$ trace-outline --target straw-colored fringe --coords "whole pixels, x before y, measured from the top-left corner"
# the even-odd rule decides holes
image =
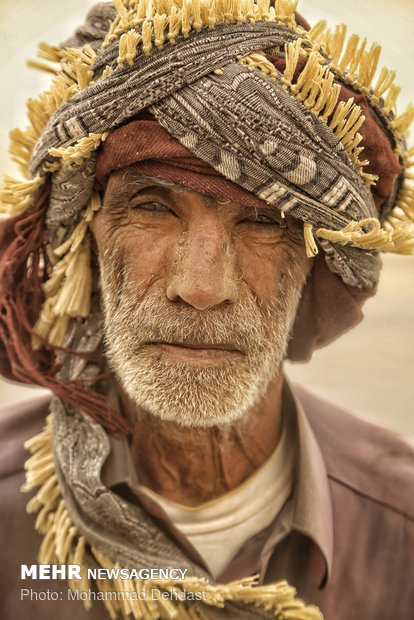
[[[38,55],[42,60],[30,60],[26,63],[29,67],[56,74],[62,71],[71,78],[72,82],[75,87],[75,92],[84,88],[90,85],[93,75],[90,68],[96,58],[96,54],[91,46],[87,43],[82,49],[74,48],[59,48],[43,42],[39,44]],[[45,62],[52,63],[60,63],[60,68],[51,66]]]
[[[110,28],[103,45],[105,49],[115,39],[120,37],[118,65],[122,69],[127,62],[131,66],[137,53],[137,45],[142,45],[143,52],[148,56],[155,47],[161,50],[165,42],[174,45],[178,36],[188,37],[192,30],[199,32],[203,26],[213,30],[218,23],[234,23],[238,25],[260,21],[273,21],[285,25],[294,31],[298,31],[294,14],[298,0],[276,0],[274,8],[268,0],[115,0],[114,5],[118,13]]]
[[[322,620],[322,615],[315,606],[307,606],[300,600],[295,598],[296,590],[285,581],[263,586],[257,586],[257,575],[231,582],[225,585],[211,585],[207,579],[191,577],[181,581],[147,581],[132,579],[95,580],[95,585],[102,594],[103,601],[112,620],[120,614],[125,618],[132,616],[135,620],[160,619],[207,620],[206,616],[170,599],[153,600],[151,594],[153,587],[171,593],[188,592],[203,593],[203,603],[223,608],[226,601],[242,601],[270,610],[282,620]],[[26,461],[26,481],[21,491],[29,491],[40,487],[27,506],[28,513],[37,513],[35,528],[44,536],[39,553],[38,561],[42,564],[73,564],[81,566],[81,580],[70,580],[71,590],[87,593],[92,583],[88,580],[87,566],[96,563],[99,568],[120,569],[119,564],[113,562],[93,546],[90,551],[92,555],[88,563],[85,557],[86,540],[72,523],[61,494],[53,460],[52,443],[53,415],[49,414],[44,431],[26,442],[25,446],[33,455]],[[127,593],[125,597],[118,600],[104,597],[107,592]],[[90,608],[91,602],[86,595],[84,602],[86,608]],[[145,599],[131,598],[145,591]]]
[[[26,104],[29,123],[25,130],[15,129],[10,134],[10,144],[9,151],[12,155],[12,159],[18,166],[25,178],[29,179],[29,164],[34,146],[42,134],[43,130],[49,119],[60,106],[75,93],[74,82],[66,74],[60,73],[52,80],[52,85],[50,90],[42,94],[36,99],[29,99]],[[10,211],[1,206],[0,210]]]
[[[390,122],[389,127],[394,130],[395,135],[400,139],[406,133],[414,119],[414,106],[411,104],[409,104],[405,112],[398,116],[392,121]]]
[[[282,82],[285,88],[289,88],[296,98],[318,118],[327,124],[337,138],[343,145],[350,158],[358,169],[359,173],[368,184],[372,184],[378,177],[365,173],[363,169],[369,162],[360,160],[359,156],[363,149],[358,146],[362,138],[358,131],[365,119],[359,106],[355,105],[352,98],[346,102],[338,102],[340,90],[340,85],[334,82],[334,75],[327,66],[323,64],[324,60],[318,51],[314,50],[310,51],[307,62],[296,83],[292,82],[302,50],[302,46],[307,41],[300,39],[285,46],[286,67],[282,78]]]
[[[390,112],[395,110],[398,96],[401,89],[393,83],[397,73],[383,66],[374,84],[374,78],[377,72],[381,50],[381,46],[374,42],[367,51],[367,41],[354,33],[347,39],[347,28],[343,23],[332,30],[326,28],[326,20],[317,23],[309,32],[307,36],[314,42],[319,44],[332,61],[331,67],[334,72],[355,89],[367,96],[367,100],[372,106],[376,106],[382,97],[384,104],[378,110],[386,119]],[[390,123],[390,127],[394,132],[397,139],[401,137],[414,119],[414,112],[412,106],[408,106],[407,110]]]
[[[316,229],[315,235],[321,239],[342,245],[350,244],[354,247],[366,250],[388,251],[396,253],[410,254],[414,252],[413,223],[396,216],[393,209],[393,216],[389,216],[383,227],[376,218],[367,218],[358,222],[352,221],[341,230],[336,231],[323,228]]]
[[[403,165],[405,179],[397,197],[397,201],[391,213],[384,222],[382,228],[373,220],[369,233],[363,233],[360,227],[369,221],[351,223],[342,231],[327,231],[323,228],[316,231],[317,236],[339,243],[351,243],[357,247],[402,253],[413,253],[414,204],[413,187],[410,183],[414,175],[409,169],[413,166],[414,147],[404,154],[399,142],[405,135],[414,119],[414,107],[410,103],[404,113],[396,115],[397,99],[401,89],[393,83],[397,73],[383,66],[375,82],[374,80],[378,67],[381,48],[374,42],[368,51],[366,39],[361,40],[355,33],[347,39],[345,25],[337,26],[334,31],[327,29],[325,20],[316,24],[307,35],[315,44],[319,44],[332,60],[331,70],[346,83],[366,95],[368,102],[384,117],[397,145],[395,151]],[[357,156],[362,150],[358,144],[362,138],[357,132],[350,145]],[[392,111],[395,116],[391,121],[389,116]],[[377,105],[381,100],[381,106]]]
[[[36,99],[29,99],[26,104],[29,123],[25,130],[15,129],[11,131],[9,151],[12,155],[12,159],[18,166],[25,179],[29,179],[29,164],[34,147],[41,135],[50,117],[73,95],[91,84],[93,75],[90,68],[96,56],[91,46],[87,45],[81,50],[74,48],[61,49],[41,42],[38,54],[43,61],[61,64],[60,71],[42,62],[32,61],[30,65],[56,74],[52,81],[51,88]],[[36,191],[44,183],[45,177],[39,173],[33,180],[18,181],[6,176],[0,188],[0,213],[6,213],[13,216],[22,214],[33,206]],[[73,162],[79,163],[85,158],[90,156],[91,151],[97,147],[107,134],[91,134],[74,145],[66,149],[51,149],[51,153],[61,161],[51,163],[47,162],[43,167],[43,173],[55,171],[62,164],[69,165]]]
[[[395,244],[394,252],[405,254],[409,254],[414,253],[414,186],[412,182],[414,179],[414,174],[410,171],[414,166],[414,160],[410,158],[414,155],[414,145],[402,157],[405,170],[405,179],[398,193],[396,201],[393,209],[384,222],[383,228],[391,234]]]
[[[394,252],[406,254],[414,253],[414,169],[414,146],[411,146],[405,153],[399,153],[404,169],[404,180],[400,189],[393,209],[383,223],[383,228],[392,235],[395,245]]]
[[[37,100],[28,100],[28,113],[30,124],[26,131],[11,135],[12,141],[10,149],[13,155],[14,142],[13,137],[18,138],[17,153],[17,158],[20,152],[19,145],[25,144],[28,152],[23,162],[19,161],[17,163],[25,165],[24,171],[26,171],[34,143],[38,140],[49,118],[72,96],[77,92],[89,86],[92,80],[92,73],[90,68],[96,56],[91,46],[87,45],[81,50],[74,48],[60,49],[41,42],[38,54],[41,58],[50,62],[60,62],[61,66],[58,74],[52,81],[51,88],[40,96]]]
[[[265,75],[269,75],[271,78],[276,80],[278,76],[278,73],[275,67],[263,54],[259,53],[253,53],[238,60],[239,64],[246,64],[253,67],[260,69]]]
[[[353,221],[348,224],[341,230],[336,231],[323,228],[316,229],[316,234],[319,238],[328,240],[341,245],[351,244],[362,249],[384,249],[384,245],[388,249],[392,249],[393,245],[389,234],[384,230],[382,230],[379,221],[375,218],[366,218],[358,222]],[[364,227],[370,229],[364,232]]]
[[[60,63],[61,59],[62,48],[58,47],[59,46],[54,46],[46,42],[39,42],[37,56],[43,60],[54,63]]]
[[[53,148],[49,149],[49,154],[56,158],[60,158],[64,166],[70,166],[73,164],[82,164],[83,160],[89,158],[92,152],[96,150],[101,143],[105,140],[109,132],[106,132],[98,134],[91,133],[86,137],[82,138],[74,145],[69,147]]]
[[[54,256],[60,258],[54,266],[51,276],[43,285],[45,299],[37,321],[33,329],[36,334],[32,339],[32,347],[37,350],[41,345],[41,341],[37,336],[44,338],[52,345],[62,345],[70,319],[76,317],[85,318],[89,315],[92,280],[90,260],[90,241],[88,231],[88,227],[96,211],[102,206],[98,192],[94,192],[82,217],[72,234],[61,246],[54,250]]]
[[[384,221],[382,226],[376,218],[367,218],[358,222],[352,221],[340,231],[319,228],[314,233],[312,225],[308,223],[304,223],[304,237],[307,256],[312,257],[319,253],[316,245],[314,235],[319,238],[343,245],[349,244],[355,247],[367,250],[385,251],[401,254],[414,254],[414,187],[410,180],[414,177],[407,170],[414,165],[414,160],[410,159],[414,154],[414,146],[404,155],[406,171],[406,179],[399,191],[395,205],[392,211]]]
[[[404,113],[396,115],[397,99],[401,89],[393,83],[397,73],[383,66],[374,85],[374,79],[377,69],[381,47],[377,44],[373,44],[370,49],[366,51],[366,39],[361,41],[359,35],[351,35],[346,42],[346,27],[342,25],[337,27],[334,32],[327,30],[325,22],[320,22],[309,33],[311,40],[319,43],[332,59],[332,68],[345,82],[366,95],[368,100],[385,119],[397,145],[395,152],[402,160],[405,170],[405,180],[397,198],[396,204],[392,212],[385,221],[381,233],[382,242],[381,249],[401,253],[413,253],[413,228],[414,222],[412,188],[407,182],[414,176],[407,170],[411,164],[402,152],[401,146],[398,142],[404,137],[414,119],[414,108],[410,103]],[[355,240],[358,244],[358,230],[349,234],[356,235]],[[394,111],[395,117],[390,120],[389,115]],[[382,99],[382,105],[377,105]]]
[[[26,62],[28,67],[44,71],[49,73],[56,74],[58,73],[59,69],[46,63],[60,63],[61,59],[61,50],[59,47],[50,45],[45,42],[41,42],[38,47],[38,51],[37,56],[42,60],[40,61],[31,59]]]
[[[314,258],[318,253],[318,248],[315,241],[313,234],[313,228],[312,224],[308,223],[304,223],[304,237],[306,253],[308,258]]]
[[[34,197],[37,190],[44,182],[44,178],[37,174],[31,181],[20,181],[6,175],[3,180],[3,183],[0,189],[0,212],[14,216],[19,215],[24,212],[32,206],[34,202]]]
[[[53,67],[43,62],[34,59],[30,59],[26,61],[26,65],[30,68],[42,71],[56,75],[59,73],[59,69],[55,67]]]

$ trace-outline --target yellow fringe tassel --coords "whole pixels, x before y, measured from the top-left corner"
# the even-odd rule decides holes
[[[154,587],[165,592],[178,594],[183,591],[200,594],[207,605],[224,608],[226,601],[238,600],[261,607],[284,619],[297,620],[322,620],[322,615],[316,607],[306,605],[299,599],[295,599],[296,591],[285,581],[263,586],[257,585],[258,575],[220,585],[211,585],[207,579],[191,577],[179,581],[167,580],[162,581],[129,579],[95,580],[94,584],[100,592],[124,592],[130,595],[114,599],[104,597],[104,603],[111,618],[116,619],[120,613],[124,618],[132,617],[138,620],[174,618],[197,620],[208,620],[204,614],[168,599],[153,599],[151,594]],[[87,592],[91,587],[85,554],[90,553],[99,567],[111,570],[121,568],[119,564],[113,562],[95,547],[87,548],[85,539],[73,524],[61,495],[53,461],[52,440],[53,415],[47,417],[45,430],[25,443],[25,447],[33,454],[26,463],[26,481],[21,491],[29,491],[40,486],[36,494],[27,504],[28,513],[38,513],[36,528],[44,536],[39,553],[38,562],[44,564],[75,564],[81,567],[81,580],[71,580],[69,584],[73,591]],[[92,604],[87,596],[84,603],[87,610]],[[145,593],[141,600],[135,594]]]
[[[332,60],[331,67],[333,72],[354,88],[365,94],[370,105],[376,106],[382,98],[384,104],[377,109],[382,116],[387,117],[391,111],[395,110],[397,99],[401,89],[393,83],[397,73],[383,66],[374,85],[374,79],[378,67],[381,49],[377,43],[373,43],[367,52],[366,48],[367,44],[366,38],[361,41],[359,35],[353,34],[346,40],[346,26],[342,24],[336,27],[334,31],[326,28],[326,21],[320,21],[304,36],[320,46]],[[390,123],[389,127],[394,133],[397,140],[403,136],[414,119],[413,108],[409,106],[405,112]]]
[[[42,61],[46,61],[49,63],[60,63],[62,56],[62,51],[59,47],[51,45],[45,42],[41,42],[38,46],[38,50],[37,55]],[[48,72],[56,74],[60,69],[52,67],[44,62],[40,62],[36,60],[28,60],[26,64],[31,68],[37,69]]]
[[[272,79],[276,79],[278,77],[278,73],[276,69],[273,64],[269,61],[267,59],[263,54],[259,53],[253,53],[238,60],[239,64],[246,64],[253,67],[260,69],[265,75],[269,75]]]
[[[70,64],[74,64],[78,60],[90,67],[94,62],[96,58],[96,54],[92,47],[88,43],[81,48],[83,49],[69,47],[61,49],[59,55],[62,61],[67,62]]]
[[[395,130],[397,137],[402,137],[407,131],[414,119],[414,106],[411,104],[409,104],[405,112],[403,113],[390,123],[390,127]]]
[[[133,60],[137,53],[137,48],[141,43],[144,54],[149,55],[154,47],[161,49],[166,40],[173,46],[178,36],[188,37],[193,30],[199,33],[203,26],[213,30],[218,23],[234,23],[238,25],[260,21],[272,21],[286,25],[295,32],[299,31],[294,14],[298,0],[276,0],[274,8],[268,0],[143,0],[138,2],[115,0],[114,5],[118,14],[112,23],[102,48],[109,46],[114,39],[120,37],[120,47],[118,64],[122,69],[126,61]],[[123,37],[131,32],[135,34],[125,39]]]
[[[49,154],[57,158],[61,159],[63,165],[68,166],[75,164],[80,165],[85,159],[89,158],[92,151],[96,150],[101,143],[105,140],[109,132],[105,132],[101,134],[97,134],[91,133],[87,136],[77,141],[75,145],[69,147],[53,148],[49,149]]]
[[[298,4],[298,0],[276,0],[275,5],[276,20],[280,23],[282,23],[291,29],[296,31],[296,22],[294,14]]]
[[[283,86],[290,89],[295,98],[302,102],[314,115],[327,124],[344,147],[351,160],[357,168],[360,174],[369,185],[376,181],[376,176],[365,173],[363,169],[368,163],[359,159],[362,148],[358,146],[362,138],[358,131],[365,119],[360,108],[354,102],[352,98],[346,102],[338,102],[340,90],[340,84],[334,84],[335,76],[327,66],[323,65],[324,59],[318,51],[314,50],[309,52],[307,62],[296,83],[292,82],[293,78],[305,40],[299,39],[285,46],[286,67],[282,79]]]
[[[342,245],[350,244],[355,247],[367,250],[388,251],[396,253],[414,253],[413,223],[409,221],[407,227],[401,226],[401,221],[397,230],[391,216],[381,229],[381,223],[375,218],[367,218],[358,222],[352,221],[341,230],[338,231],[321,228],[317,229],[315,233],[317,237]],[[367,233],[362,229],[370,227]]]
[[[30,68],[38,70],[55,75],[59,73],[59,69],[51,66],[45,63],[32,59],[30,59],[26,61],[26,66]]]
[[[38,44],[38,49],[37,56],[40,58],[49,62],[60,63],[62,50],[60,47],[51,45],[46,42],[42,42]]]
[[[29,62],[30,66],[56,74],[52,81],[51,88],[36,99],[29,99],[26,104],[29,123],[25,130],[15,129],[10,134],[10,152],[14,161],[27,180],[29,176],[29,164],[34,146],[41,135],[50,117],[75,93],[89,86],[92,82],[93,75],[90,68],[96,57],[95,53],[90,45],[85,45],[82,50],[71,48],[60,49],[42,42],[39,46],[38,56],[43,60],[54,63],[61,63],[61,71],[35,60]],[[38,175],[33,180],[21,182],[6,177],[0,192],[0,211],[13,215],[17,215],[27,210],[33,205],[34,195],[37,189],[43,182]],[[89,157],[91,150],[97,147],[106,134],[102,134],[100,138],[92,134],[87,138],[83,139],[76,145],[67,149],[54,149],[56,157],[60,157],[65,164],[69,164],[74,161],[79,163],[85,157]],[[50,172],[57,169],[56,164],[45,163],[43,172]]]
[[[402,88],[393,84],[390,87],[385,99],[384,104],[382,111],[387,116],[391,111],[395,112],[397,100]]]
[[[41,341],[39,336],[47,340],[51,344],[60,346],[63,342],[71,318],[85,318],[89,315],[92,284],[92,278],[90,262],[90,240],[88,234],[88,226],[94,215],[101,205],[100,197],[98,192],[94,192],[82,217],[72,234],[65,242],[54,251],[54,255],[61,258],[54,266],[51,276],[43,285],[45,300],[34,328],[36,335],[32,337],[32,345],[35,350],[41,347]]]
[[[308,223],[304,223],[304,237],[306,252],[308,258],[314,258],[318,253],[318,248],[315,241],[313,234],[313,228],[312,224]]]
[[[35,194],[38,188],[45,182],[45,178],[38,174],[35,178],[30,181],[25,182],[14,179],[6,175],[0,189],[0,213],[4,213],[12,216],[16,216],[21,214],[33,206]]]
[[[133,61],[137,53],[137,46],[142,37],[135,31],[131,30],[128,32],[123,34],[120,39],[119,46],[119,50],[118,65],[122,70],[126,61],[131,67],[133,65]]]
[[[24,177],[28,179],[29,173],[29,164],[33,149],[37,139],[33,134],[33,132],[23,131],[17,128],[10,132],[10,141],[9,152],[12,156],[12,160],[17,164]]]

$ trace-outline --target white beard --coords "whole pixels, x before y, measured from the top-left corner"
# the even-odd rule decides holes
[[[261,400],[284,358],[304,279],[303,272],[294,266],[295,273],[289,273],[279,284],[279,289],[272,303],[267,308],[261,308],[248,288],[246,298],[225,308],[218,307],[200,311],[182,302],[170,302],[163,291],[144,293],[125,277],[125,269],[118,255],[114,254],[101,260],[101,280],[105,326],[106,356],[128,397],[136,404],[165,421],[172,421],[187,427],[209,427],[231,423],[243,417],[247,411]],[[144,344],[159,341],[170,343],[215,344],[230,343],[243,353],[209,366],[192,364],[166,357],[156,348]]]

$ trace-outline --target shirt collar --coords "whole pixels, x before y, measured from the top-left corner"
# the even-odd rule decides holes
[[[303,406],[293,392],[288,382],[285,380],[283,398],[288,402],[292,403],[297,423],[298,461],[292,520],[292,529],[297,531],[307,536],[317,544],[325,560],[326,570],[322,580],[321,586],[327,583],[332,569],[334,537],[333,532],[333,513],[331,496],[326,467],[319,445],[305,413]]]

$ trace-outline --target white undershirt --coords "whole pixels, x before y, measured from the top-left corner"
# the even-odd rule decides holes
[[[234,489],[215,499],[195,507],[188,507],[168,500],[144,486],[139,488],[160,505],[177,528],[186,536],[202,557],[214,578],[218,578],[230,561],[247,540],[268,526],[275,518],[292,492],[295,462],[295,450],[294,443],[283,429],[282,435],[274,452],[264,464],[250,477]]]

